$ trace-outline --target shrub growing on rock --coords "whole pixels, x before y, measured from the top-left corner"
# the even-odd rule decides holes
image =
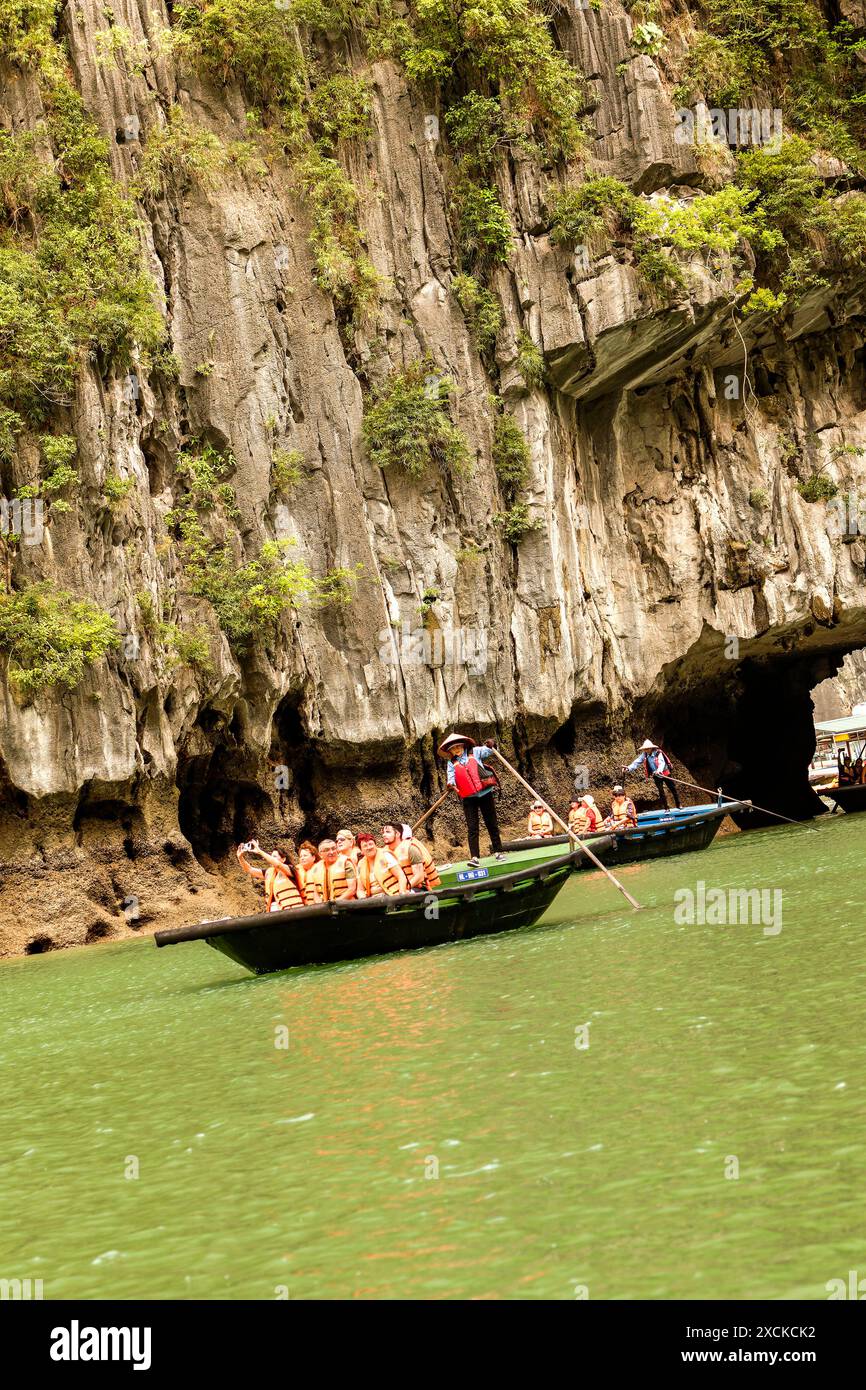
[[[164,327],[153,302],[153,284],[143,268],[137,219],[131,199],[112,177],[106,144],[64,72],[50,62],[51,48],[43,51],[42,97],[46,115],[40,138],[53,149],[53,163],[42,157],[32,134],[0,134],[0,350],[0,396],[8,429],[15,433],[27,418],[38,421],[52,405],[69,397],[78,361],[86,353],[98,353],[106,363],[125,363],[136,348],[155,352],[164,337]],[[8,50],[20,54],[23,37]],[[18,19],[26,18],[24,7],[17,7]]]
[[[79,598],[45,581],[19,591],[0,595],[0,650],[8,656],[8,678],[21,694],[29,699],[42,690],[55,684],[71,690],[81,681],[86,669],[119,645],[120,638],[114,619],[88,599]]]
[[[797,490],[806,502],[817,502],[830,500],[838,494],[838,487],[824,472],[815,473],[805,482],[797,483]]]
[[[550,203],[551,238],[554,243],[573,248],[583,243],[592,235],[606,229],[610,232],[631,230],[636,198],[622,181],[616,178],[604,176],[588,179],[577,187],[564,188],[554,193]]]
[[[447,409],[453,390],[451,379],[435,376],[430,362],[415,362],[404,370],[392,373],[384,384],[374,391],[371,402],[364,414],[363,433],[371,462],[383,468],[398,465],[414,477],[419,477],[433,464],[451,471],[465,474],[470,468],[470,452],[464,436],[451,420]]]
[[[519,335],[517,342],[517,367],[525,384],[530,390],[538,388],[543,384],[545,377],[545,361],[541,349],[537,346],[528,333],[524,332]]]
[[[520,544],[530,532],[540,529],[540,522],[532,519],[528,504],[521,502],[516,502],[505,512],[494,515],[493,521],[501,530],[506,541],[515,546]]]
[[[542,152],[550,159],[567,159],[576,152],[581,140],[580,114],[584,97],[582,87],[574,67],[554,42],[543,6],[530,0],[481,0],[462,8],[449,0],[427,0],[414,7],[399,54],[409,78],[420,83],[448,82],[456,70],[476,74],[473,86],[483,86],[497,95],[488,98],[485,121],[489,129],[499,124],[488,102],[495,101],[500,106],[503,127],[536,138]],[[482,111],[476,102],[476,116]]]
[[[152,127],[149,132],[138,174],[138,185],[145,197],[152,198],[163,196],[172,185],[181,189],[190,184],[197,183],[207,186],[212,184],[227,162],[227,154],[220,139],[212,132],[194,124],[178,104],[169,108],[166,125]]]
[[[495,423],[492,455],[495,471],[507,495],[512,495],[524,485],[529,475],[530,461],[530,453],[528,444],[522,431],[511,415],[499,414]]]
[[[512,231],[509,216],[494,189],[483,187],[464,179],[458,187],[455,204],[458,220],[458,237],[462,253],[467,264],[484,268],[504,264],[507,260],[512,244]]]
[[[244,557],[242,542],[234,524],[240,518],[235,492],[228,480],[237,465],[231,450],[221,452],[208,442],[194,441],[178,457],[177,474],[186,491],[165,518],[177,541],[187,592],[209,602],[232,648],[242,656],[257,638],[272,638],[283,615],[300,600],[322,603],[348,603],[354,573],[341,568],[319,579],[312,578],[304,562],[290,557],[292,541],[267,540],[253,557]]]
[[[482,286],[476,278],[467,274],[460,274],[454,277],[451,287],[469,327],[477,350],[483,355],[492,351],[502,320],[502,312],[497,297]]]

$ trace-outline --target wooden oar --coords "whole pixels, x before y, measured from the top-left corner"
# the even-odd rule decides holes
[[[436,801],[431,806],[417,822],[411,827],[413,834],[446,799],[451,789],[449,785],[443,795]]]
[[[557,824],[566,832],[571,842],[577,845],[596,867],[601,870],[626,899],[635,910],[640,910],[641,905],[637,902],[618,880],[601,862],[588,846],[582,841],[577,836],[559,816],[521,776],[496,748],[490,750],[512,774],[521,785],[538,801],[542,804]]]
[[[669,780],[678,784],[704,793],[714,797],[721,797],[723,801],[733,802],[737,799],[723,794],[720,788],[715,792],[710,789],[670,776]],[[796,825],[801,823],[762,807],[752,801],[752,806],[756,810],[790,824]]]

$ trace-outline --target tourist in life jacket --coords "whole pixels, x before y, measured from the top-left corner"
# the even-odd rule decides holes
[[[315,883],[311,880],[308,887],[308,877],[319,859],[318,850],[308,839],[300,843],[298,850],[298,859],[297,878],[306,904],[312,904],[317,901]]]
[[[470,853],[469,865],[479,865],[479,815],[483,818],[490,838],[492,851],[498,859],[504,859],[493,790],[498,784],[498,778],[483,765],[494,749],[492,741],[480,746],[473,746],[470,739],[455,733],[445,739],[438,749],[440,756],[448,757],[447,780],[449,786],[454,786],[460,796],[466,822]]]
[[[304,906],[305,901],[295,876],[295,872],[284,853],[277,849],[270,855],[261,849],[257,841],[251,841],[237,849],[237,856],[241,865],[250,876],[264,881],[266,912],[285,911]],[[254,854],[268,865],[266,870],[248,864],[246,855]]]
[[[441,886],[441,880],[432,855],[429,849],[413,836],[411,828],[406,823],[399,826],[393,823],[383,825],[382,836],[384,846],[394,854],[406,875],[410,889],[419,891],[423,889],[431,890]]]
[[[637,758],[624,769],[624,773],[635,771],[642,766],[647,779],[653,777],[661,804],[667,808],[667,791],[671,791],[675,807],[680,808],[680,801],[676,783],[672,779],[672,766],[669,759],[659,746],[647,738],[641,746]]]
[[[360,851],[355,842],[355,836],[349,829],[343,829],[338,831],[335,837],[337,848],[340,854],[348,856],[352,861],[353,865],[357,865],[360,855]]]
[[[637,826],[637,816],[635,806],[632,800],[625,795],[623,786],[618,784],[613,787],[613,797],[610,812],[604,823],[604,829],[622,830]]]
[[[371,897],[383,894],[394,896],[409,891],[408,880],[395,855],[388,848],[378,848],[371,832],[361,831],[356,837],[361,856],[357,867],[358,897]]]
[[[544,805],[541,801],[535,801],[532,806],[528,818],[528,837],[533,838],[542,838],[553,835],[553,822],[549,813],[545,810]]]
[[[318,846],[319,858],[306,875],[306,886],[313,889],[317,903],[353,899],[357,893],[357,882],[355,865],[349,856],[340,854],[335,840],[325,838]]]
[[[601,822],[601,815],[591,794],[586,793],[580,800],[571,802],[568,818],[568,827],[574,834],[581,835],[592,833],[599,829]]]

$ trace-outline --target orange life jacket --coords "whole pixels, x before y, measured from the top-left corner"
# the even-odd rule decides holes
[[[547,836],[552,834],[553,830],[553,822],[548,812],[531,810],[528,819],[528,832],[530,836]]]
[[[475,795],[480,791],[498,785],[498,779],[494,774],[487,772],[474,756],[470,755],[465,764],[459,762],[453,763],[454,771],[455,785],[461,799]]]
[[[594,807],[583,806],[570,811],[568,819],[569,828],[579,835],[594,832],[600,823],[600,814]]]
[[[396,856],[408,877],[410,847],[417,848],[421,855],[425,886],[429,889],[434,889],[441,886],[441,880],[434,860],[430,850],[413,836],[411,839],[398,842],[396,849]]]
[[[320,860],[312,867],[306,881],[314,889],[316,902],[326,902],[341,898],[356,876],[347,867],[346,856],[340,854],[332,865],[327,865],[324,860]]]
[[[626,796],[614,796],[611,805],[611,812],[610,817],[617,829],[637,825],[636,810],[633,801]]]
[[[265,878],[266,909],[269,913],[275,900],[282,911],[305,906],[305,901],[291,868],[287,866],[285,871],[269,866]]]
[[[296,870],[297,880],[305,902],[308,906],[314,904],[319,900],[316,895],[316,886],[314,876],[314,872],[321,861],[317,861],[307,870],[299,864]]]
[[[372,896],[379,892],[384,892],[393,896],[403,891],[394,867],[385,860],[385,852],[378,850],[371,869],[370,861],[364,856],[360,861],[357,868],[358,881],[367,896]]]

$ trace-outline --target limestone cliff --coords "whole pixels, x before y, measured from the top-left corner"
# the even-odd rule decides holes
[[[397,55],[377,52],[349,22],[298,27],[298,44],[324,66],[362,80],[370,103],[365,133],[339,138],[335,157],[357,194],[356,226],[378,282],[373,304],[353,315],[323,285],[315,262],[316,198],[272,142],[243,82],[188,60],[165,39],[178,20],[161,0],[61,4],[55,28],[85,108],[109,143],[113,179],[136,192],[143,255],[178,371],[83,356],[68,396],[52,403],[48,425],[26,423],[2,469],[5,497],[35,478],[39,430],[75,437],[79,483],[66,510],[49,507],[42,541],[13,551],[7,588],[41,581],[91,599],[112,617],[123,640],[69,688],[44,687],[30,698],[4,679],[0,725],[0,951],[66,944],[223,913],[250,901],[231,873],[230,846],[250,834],[290,836],[422,811],[441,786],[434,745],[447,729],[497,735],[553,796],[564,797],[580,764],[600,789],[650,728],[691,773],[785,810],[808,811],[809,690],[866,640],[866,550],[858,532],[834,526],[814,478],[857,495],[866,444],[865,275],[855,254],[786,298],[742,312],[761,253],[746,239],[734,249],[658,243],[683,274],[660,291],[644,275],[634,239],[608,220],[577,246],[554,234],[552,189],[591,178],[617,180],[646,207],[679,205],[733,185],[736,149],[681,139],[682,69],[703,20],[697,7],[659,9],[660,51],[618,0],[538,7],[582,94],[583,146],[559,162],[513,139],[489,179],[512,230],[506,254],[476,277],[499,307],[494,345],[484,354],[454,279],[473,270],[458,230],[459,164],[446,120],[447,84],[414,81]],[[227,463],[239,562],[284,539],[313,579],[352,571],[348,603],[296,600],[268,638],[233,646],[208,599],[190,591],[174,516],[183,494],[178,457],[205,446]],[[394,375],[420,363],[433,386],[454,383],[446,411],[468,445],[472,470],[428,466],[421,474],[373,463],[363,417]],[[514,503],[494,465],[494,433],[502,411],[519,425],[530,450],[520,500],[531,527],[514,544],[492,518]],[[8,58],[0,74],[0,116],[8,132],[40,131],[45,97],[34,67]],[[197,132],[198,148],[234,152],[201,177],[183,160],[144,193],[137,182],[149,148],[169,129]],[[842,203],[860,195],[855,164],[821,148],[810,159],[820,185]],[[155,613],[177,633],[206,634],[207,659],[167,661]],[[442,846],[460,839],[453,809],[435,828]],[[741,105],[776,107],[774,80]],[[274,458],[291,460],[292,478],[274,487]],[[119,477],[116,506],[105,504],[107,477]]]

